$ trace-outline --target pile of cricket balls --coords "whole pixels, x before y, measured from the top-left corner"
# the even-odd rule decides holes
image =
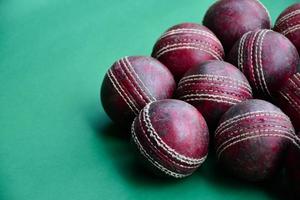
[[[109,117],[116,123],[131,130],[131,137],[136,147],[150,168],[158,174],[181,178],[191,175],[207,158],[209,142],[213,147],[219,163],[236,176],[251,181],[262,181],[270,179],[283,168],[294,191],[300,191],[300,140],[296,135],[300,130],[300,3],[292,5],[282,12],[272,29],[270,14],[259,0],[220,0],[211,6],[206,13],[202,25],[194,23],[184,23],[173,26],[160,36],[153,48],[152,57],[136,56],[125,57],[115,62],[106,74],[102,84],[101,93],[102,104]]]

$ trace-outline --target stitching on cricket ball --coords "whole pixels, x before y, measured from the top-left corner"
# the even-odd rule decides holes
[[[194,82],[190,83],[181,84],[179,88],[178,86],[178,90],[186,89],[184,88],[186,87],[193,86],[201,84],[205,85],[214,86],[223,87],[227,87],[240,90],[240,89],[244,89],[242,90],[250,95],[253,95],[251,94],[253,93],[248,90],[242,87],[237,86],[233,85],[219,84],[217,83],[219,82],[206,82],[202,83],[201,80],[198,80],[198,82]]]
[[[242,133],[236,136],[235,136],[228,138],[221,143],[218,147],[216,151],[216,152],[220,152],[223,148],[230,144],[240,140],[244,138],[246,138],[253,135],[259,135],[263,132],[269,132],[277,134],[281,133],[280,134],[288,136],[292,138],[294,137],[294,132],[292,131],[273,129],[259,129],[259,130],[247,132]],[[276,128],[274,127],[270,126],[272,127],[270,128]]]
[[[300,9],[296,9],[298,10],[295,10],[291,12],[284,15],[278,19],[275,25],[277,27],[281,25],[283,23],[295,17],[300,14]]]
[[[262,91],[266,94],[270,96],[271,96],[271,94],[267,86],[264,74],[263,67],[262,57],[263,47],[263,42],[266,35],[269,31],[270,30],[263,30],[259,35],[257,41],[259,44],[256,48],[255,52],[256,67],[259,83]]]
[[[155,167],[164,173],[173,177],[178,178],[182,178],[187,176],[190,174],[184,174],[178,173],[171,171],[163,166],[152,158],[146,151],[141,144],[138,139],[135,132],[134,127],[135,121],[132,125],[131,130],[131,132],[133,140],[137,146],[141,154]]]
[[[299,72],[295,74],[294,73],[294,77],[299,83],[300,85],[300,73]]]
[[[244,71],[244,58],[243,60],[244,56],[244,52],[245,44],[246,39],[251,32],[250,30],[249,32],[248,32],[242,36],[242,37],[239,43],[238,52],[238,67],[243,73]]]
[[[257,111],[253,112],[249,112],[239,115],[238,115],[227,120],[226,120],[219,125],[215,132],[215,136],[217,136],[219,133],[221,131],[234,123],[236,123],[243,120],[252,118],[253,117],[259,117],[270,116],[283,119],[289,121],[289,119],[285,114],[278,112],[272,112],[260,111]]]
[[[139,110],[136,105],[133,101],[125,91],[120,84],[114,75],[111,69],[107,72],[107,75],[114,88],[128,106],[132,112],[136,115],[138,114]]]
[[[280,125],[275,125],[271,123],[267,124],[260,125],[262,124],[257,124],[244,128],[238,128],[238,129],[235,127],[230,127],[226,130],[225,130],[218,135],[215,139],[216,139],[216,144],[218,144],[228,140],[229,138],[229,140],[234,137],[235,137],[235,135],[239,133],[248,132],[248,130],[260,130],[265,128],[269,129],[270,128],[275,128],[278,130],[282,129],[287,130],[288,130],[293,133],[294,133],[294,130],[291,128],[286,126]],[[224,136],[225,132],[227,134]],[[222,135],[223,135],[223,137],[219,136]]]
[[[144,118],[143,118],[143,122],[141,118],[141,117],[145,117],[145,116],[146,115],[142,114],[138,117],[139,121],[139,125],[145,137],[149,143],[152,149],[153,147],[154,149],[155,150],[153,151],[162,153],[161,156],[162,156],[167,160],[172,163],[182,168],[190,169],[194,169],[198,167],[201,164],[192,164],[184,162],[183,163],[179,161],[180,162],[175,162],[179,160],[175,160],[171,159],[174,158],[168,154],[168,152],[163,151],[165,150],[163,149],[159,149],[151,139],[148,135],[146,130],[145,130],[143,125]],[[144,112],[144,111],[145,110],[141,111]],[[165,155],[166,153],[167,153],[167,155]],[[183,165],[184,164],[186,165]]]
[[[251,40],[249,51],[250,49],[250,69],[252,77],[252,82],[253,82],[256,89],[257,91],[258,89],[257,81],[256,79],[254,70],[253,57],[254,46],[254,42],[256,39],[256,38],[260,31],[256,31],[253,36],[252,41],[250,36],[249,40],[250,38],[250,42]]]
[[[196,75],[192,75],[182,78],[178,85],[178,89],[180,89],[183,87],[195,84],[199,84],[194,82],[197,81],[207,81],[209,85],[210,84],[218,84],[215,82],[220,82],[222,83],[217,85],[221,86],[232,87],[238,89],[242,88],[244,89],[251,94],[252,94],[252,90],[249,84],[245,82],[240,81],[236,79],[229,77],[206,74],[200,74]],[[193,83],[188,83],[191,82]]]
[[[240,81],[236,79],[229,77],[220,75],[204,74],[198,74],[194,75],[191,75],[183,77],[179,83],[183,83],[192,80],[192,81],[198,78],[205,78],[206,80],[210,80],[214,81],[217,80],[224,81],[224,78],[226,81],[230,81],[232,83],[242,86],[246,87],[247,89],[251,89],[250,85],[247,83],[243,81]]]
[[[219,60],[223,60],[222,57],[217,52],[210,48],[206,46],[201,44],[202,43],[175,43],[177,44],[173,44],[165,46],[161,49],[155,53],[155,57],[159,58],[159,57],[163,56],[166,53],[177,50],[186,49],[192,49],[201,50],[209,54],[215,58],[215,59]]]
[[[245,95],[240,94],[238,93],[230,92],[225,90],[217,89],[191,89],[189,90],[187,89],[183,91],[182,94],[200,94],[198,93],[203,94],[201,93],[208,94],[212,94],[212,95],[216,94],[221,95],[225,97],[229,96],[227,95],[233,96],[237,98],[237,100],[242,100],[246,99]]]
[[[180,97],[179,98],[187,102],[196,101],[201,101],[205,100],[208,101],[212,101],[226,103],[232,105],[237,104],[235,103],[239,103],[243,100],[239,100],[235,99],[225,96],[218,95],[202,94],[191,94]]]
[[[151,93],[147,87],[146,87],[144,83],[140,78],[138,74],[137,74],[127,56],[126,58],[125,56],[124,60],[127,64],[127,66],[129,70],[133,75],[131,75],[136,77],[136,78],[140,83],[139,85],[137,81],[136,83],[137,87],[141,88],[140,89],[144,94],[147,98],[149,102],[154,101],[156,101],[156,99]]]
[[[224,151],[225,151],[232,146],[238,143],[248,140],[261,137],[278,137],[288,139],[288,140],[293,142],[294,144],[295,142],[294,137],[292,137],[280,134],[262,134],[258,135],[254,135],[247,137],[241,139],[231,143],[226,146],[220,151],[216,154],[218,154],[218,159],[220,159]],[[274,130],[273,131],[274,133]]]
[[[123,68],[126,68],[127,69],[127,67],[122,58],[119,62],[118,60],[118,66],[119,64],[120,68],[124,75],[126,80],[128,80],[129,85],[130,84],[134,91],[136,91],[137,94],[144,103],[145,104],[147,104],[148,103],[146,99],[144,97],[140,92],[141,91],[138,91],[133,82],[129,77]],[[129,70],[125,70],[127,71]]]
[[[144,116],[143,121],[144,122],[146,127],[147,127],[147,133],[149,133],[149,136],[152,137],[158,146],[163,148],[168,154],[179,161],[183,163],[192,164],[190,165],[195,164],[195,165],[203,163],[203,161],[206,159],[202,158],[198,159],[199,158],[193,158],[185,156],[180,154],[170,147],[161,139],[156,131],[152,125],[151,120],[149,114],[149,109],[152,103],[148,103],[143,110],[144,112],[143,111]]]
[[[292,96],[285,92],[280,92],[281,96],[295,109],[297,113],[300,113],[300,106],[296,101],[295,99],[291,97]]]
[[[282,32],[282,34],[286,36],[287,35],[296,31],[300,29],[300,24],[298,24],[296,25],[291,27]]]
[[[159,54],[160,52],[164,50],[170,46],[175,46],[183,44],[200,45],[201,45],[207,48],[212,51],[217,55],[222,58],[224,55],[224,51],[221,47],[223,46],[218,47],[204,40],[187,38],[178,38],[172,40],[159,43],[157,43],[155,54]]]
[[[160,40],[169,36],[180,34],[197,34],[201,36],[205,36],[211,39],[215,42],[219,44],[221,46],[222,46],[221,42],[218,40],[216,36],[206,31],[196,29],[180,28],[178,29],[176,29],[165,32],[158,40]]]

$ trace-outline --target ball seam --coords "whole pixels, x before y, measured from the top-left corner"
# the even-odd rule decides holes
[[[156,99],[151,93],[147,87],[146,87],[144,83],[140,78],[139,76],[134,69],[132,65],[127,56],[124,58],[124,62],[128,63],[127,64],[128,71],[136,78],[136,80],[133,78],[136,83],[137,87],[139,87],[142,93],[144,93],[145,96],[148,100],[148,102],[155,101],[156,101]],[[140,84],[137,83],[140,82]]]
[[[134,114],[135,115],[137,115],[139,111],[139,110],[136,105],[136,104],[132,99],[125,91],[114,75],[111,69],[110,69],[107,74],[108,77],[114,88],[121,97],[123,100]]]
[[[161,139],[156,131],[153,126],[149,115],[149,109],[152,103],[148,103],[143,110],[143,116],[144,114],[143,121],[144,122],[147,129],[147,133],[149,133],[149,136],[153,138],[157,145],[161,147],[171,156],[175,159],[179,160],[179,161],[188,163],[189,164],[201,164],[204,160],[204,158],[194,158],[188,157],[178,153],[172,148],[168,145]]]
[[[137,146],[141,154],[155,167],[164,173],[173,177],[178,178],[183,178],[189,175],[190,174],[183,174],[174,172],[166,168],[162,165],[156,161],[148,154],[139,141],[136,135],[134,128],[134,123],[132,124],[131,133],[133,140]]]

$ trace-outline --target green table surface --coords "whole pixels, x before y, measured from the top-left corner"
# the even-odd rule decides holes
[[[181,180],[166,180],[152,176],[141,170],[127,140],[119,138],[117,134],[125,134],[125,130],[120,129],[113,124],[104,112],[99,100],[99,89],[106,70],[117,59],[126,55],[150,55],[153,44],[161,33],[172,25],[182,22],[200,22],[212,0],[150,0],[144,1],[132,0],[112,1],[96,0],[0,0],[0,200],[62,200],[139,199],[190,199],[213,200],[224,199],[228,200],[243,199],[267,200],[283,198],[284,194],[281,184],[252,184],[237,180],[227,175],[221,167],[217,167],[214,159],[210,157],[206,163],[191,177]],[[274,22],[280,11],[298,0],[262,0],[270,12]]]

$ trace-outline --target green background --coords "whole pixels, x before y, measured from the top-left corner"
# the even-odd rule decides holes
[[[145,1],[129,0],[115,1],[89,0],[0,0],[0,199],[17,200],[63,200],[124,199],[199,199],[203,200],[228,199],[254,199],[258,200],[281,199],[284,194],[282,186],[273,186],[273,184],[255,185],[242,182],[224,174],[222,168],[217,168],[211,157],[193,176],[183,180],[164,180],[150,175],[140,169],[128,141],[117,136],[127,132],[114,126],[104,112],[99,100],[99,89],[105,72],[115,60],[126,55],[149,55],[154,42],[163,31],[172,25],[182,22],[200,22],[207,8],[214,1],[206,0],[186,0],[182,1],[166,0],[149,0]],[[282,9],[298,0],[263,0],[274,21]]]

